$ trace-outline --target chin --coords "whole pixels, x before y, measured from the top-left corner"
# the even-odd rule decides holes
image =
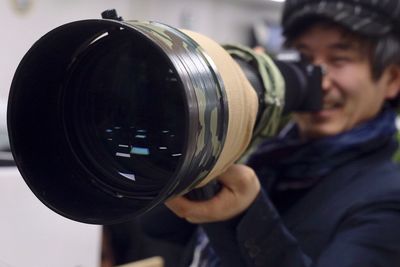
[[[330,125],[313,125],[313,126],[304,131],[303,132],[302,136],[307,139],[314,139],[332,136],[333,136],[341,133],[345,131],[342,128],[338,127],[333,127]]]

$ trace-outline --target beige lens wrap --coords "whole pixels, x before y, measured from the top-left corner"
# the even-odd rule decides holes
[[[251,144],[241,158],[239,162],[246,162],[248,157],[258,146],[261,143],[266,139],[276,135],[283,122],[288,121],[289,117],[282,117],[285,95],[285,82],[281,73],[271,58],[266,53],[259,53],[247,47],[239,45],[233,45],[225,45],[224,48],[229,54],[242,59],[252,65],[257,67],[258,73],[260,75],[264,90],[263,101],[266,105],[261,114],[261,117],[256,128],[254,130],[254,135]]]
[[[258,109],[258,102],[257,95],[237,63],[233,59],[219,44],[207,37],[194,32],[183,30],[183,32],[189,36],[199,44],[206,54],[214,63],[223,81],[228,102],[229,118],[227,134],[225,142],[221,153],[215,165],[209,174],[201,182],[198,186],[202,186],[223,172],[243,154],[250,142],[253,134],[252,133]]]

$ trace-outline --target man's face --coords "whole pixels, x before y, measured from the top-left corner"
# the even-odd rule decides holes
[[[322,65],[327,73],[324,76],[322,84],[323,92],[323,109],[317,112],[299,113],[294,114],[294,119],[298,123],[302,137],[307,138],[316,138],[326,136],[335,135],[351,129],[361,123],[374,117],[380,110],[385,100],[389,98],[393,98],[393,90],[388,86],[390,78],[385,71],[379,80],[372,80],[370,62],[368,59],[367,53],[363,52],[357,41],[351,39],[338,27],[320,25],[316,24],[295,40],[294,45],[297,50],[307,59],[315,64]]]

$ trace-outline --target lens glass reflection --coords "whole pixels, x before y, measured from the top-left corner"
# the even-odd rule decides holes
[[[183,158],[185,139],[185,105],[181,83],[173,67],[164,54],[147,40],[138,35],[132,39],[132,33],[125,30],[117,30],[114,32],[105,34],[92,43],[77,56],[75,62],[71,65],[64,93],[64,118],[71,145],[84,165],[94,173],[105,184],[117,184],[129,189],[134,197],[154,197],[172,176]]]

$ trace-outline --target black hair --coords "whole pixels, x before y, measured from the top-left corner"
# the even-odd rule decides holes
[[[373,46],[373,53],[371,61],[372,65],[372,73],[374,79],[379,79],[381,76],[385,68],[390,65],[400,65],[400,37],[393,34],[388,34],[378,38]]]

